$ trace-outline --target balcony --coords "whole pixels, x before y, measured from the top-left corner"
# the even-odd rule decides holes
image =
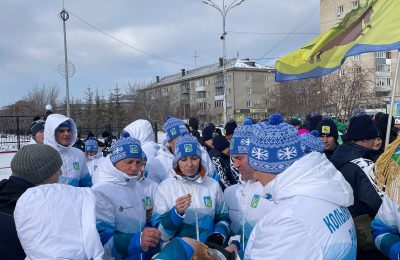
[[[204,86],[196,86],[195,89],[196,92],[206,91],[206,87]]]
[[[202,103],[206,102],[206,98],[202,97],[200,98],[196,98],[196,103]]]
[[[219,95],[215,96],[215,100],[217,101],[218,100],[224,100],[224,95],[222,94],[223,95]]]

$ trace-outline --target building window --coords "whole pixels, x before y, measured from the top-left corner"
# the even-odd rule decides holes
[[[227,102],[227,107],[232,107],[232,102]]]
[[[353,72],[356,74],[360,74],[362,71],[361,67],[358,66],[353,68]]]
[[[215,108],[223,107],[223,100],[218,100],[214,102]]]
[[[227,82],[231,82],[231,75],[228,75],[227,78]]]
[[[215,90],[215,96],[219,96],[224,94],[224,89],[223,88],[219,88]]]
[[[251,101],[246,101],[246,106],[247,108],[251,108],[252,106]]]
[[[345,70],[340,69],[339,71],[339,75],[340,77],[345,76]]]
[[[205,82],[206,85],[209,85],[210,82],[208,78]]]
[[[211,107],[211,104],[208,104],[208,108],[210,111]]]
[[[228,88],[228,95],[231,95],[231,88]]]
[[[266,75],[265,78],[265,82],[269,82],[270,81],[269,76],[270,75]]]
[[[205,86],[205,79],[198,79],[200,80],[196,80],[195,85],[197,87]]]
[[[202,103],[197,103],[197,105],[198,109],[203,110],[205,110],[207,108],[207,104],[204,102],[200,102]]]
[[[252,89],[251,88],[247,88],[246,91],[246,93],[247,95],[252,94]]]
[[[340,6],[338,6],[337,9],[337,16],[341,16],[344,12],[344,6],[342,5]]]
[[[382,51],[380,52],[375,52],[375,58],[390,59],[391,59],[391,52],[389,51],[385,52],[387,51]]]
[[[391,72],[391,65],[383,64],[376,64],[375,68],[376,72]]]
[[[391,86],[391,78],[389,77],[377,77],[376,80],[376,85],[379,86]]]
[[[359,7],[359,0],[356,0],[352,1],[352,8],[355,9]]]
[[[353,60],[357,62],[358,61],[360,61],[360,54],[357,54],[353,56]]]
[[[251,81],[251,74],[246,74],[245,77],[246,82],[247,81]]]
[[[205,91],[201,91],[196,93],[197,97],[196,95],[197,99],[203,98],[206,98],[206,92]]]

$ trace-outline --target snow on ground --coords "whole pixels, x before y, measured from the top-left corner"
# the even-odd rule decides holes
[[[10,167],[11,161],[15,153],[0,153],[0,180],[5,179],[7,179],[11,174],[11,169]]]

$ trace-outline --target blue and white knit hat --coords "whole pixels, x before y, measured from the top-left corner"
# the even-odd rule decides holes
[[[324,144],[320,138],[319,137],[319,133],[317,130],[313,130],[309,133],[306,133],[302,134],[299,136],[301,140],[301,147],[306,154],[310,153],[314,151],[316,152],[323,153],[324,151]]]
[[[126,137],[128,138],[122,138],[115,142],[115,143],[112,147],[112,152],[110,155],[110,159],[113,164],[115,164],[118,162],[127,158],[138,158],[142,159],[142,150],[140,141],[136,139],[131,137]]]
[[[175,148],[173,163],[173,165],[174,169],[177,165],[178,161],[184,157],[189,156],[196,156],[200,158],[201,158],[201,147],[196,137],[195,137],[188,135],[184,135],[183,137],[178,140],[177,140]]]
[[[248,155],[249,166],[254,169],[266,173],[279,174],[285,170],[304,155],[299,137],[298,138],[296,128],[284,122],[282,116],[278,114],[275,114],[270,117],[269,123],[260,123],[252,126],[252,133],[249,146]]]
[[[163,127],[163,128],[167,135],[167,141],[170,141],[179,136],[182,136],[186,134],[189,134],[189,132],[183,121],[179,119],[173,117],[169,117],[165,123]]]
[[[85,143],[85,152],[96,152],[97,154],[98,150],[98,142],[92,137],[90,137]]]
[[[235,130],[231,140],[230,143],[230,155],[236,155],[243,154],[247,155],[250,142],[251,135],[252,121],[246,120],[248,121],[245,120],[242,126],[238,126]]]
[[[70,128],[71,130],[71,124],[70,120],[68,120],[60,124],[57,128]]]

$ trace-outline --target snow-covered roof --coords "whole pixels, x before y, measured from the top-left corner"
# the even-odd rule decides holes
[[[152,85],[152,87],[156,87],[160,85],[170,84],[179,81],[183,81],[191,79],[196,78],[212,75],[213,74],[222,73],[223,68],[219,63],[216,63],[194,69],[190,70],[185,70],[185,74],[183,77],[181,72],[179,73],[160,78],[160,81]],[[273,71],[276,69],[270,66],[262,65],[248,59],[228,59],[226,62],[226,70],[228,71],[234,69],[257,70],[264,70],[262,71],[269,70]]]

